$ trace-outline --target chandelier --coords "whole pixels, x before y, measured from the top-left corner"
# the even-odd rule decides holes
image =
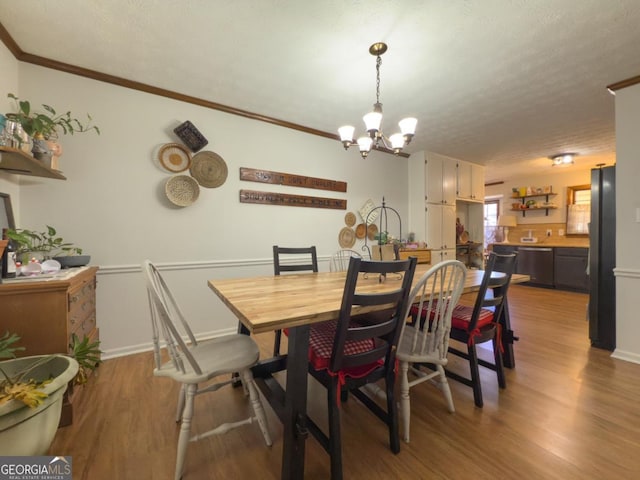
[[[382,61],[381,57],[387,50],[387,44],[380,42],[372,44],[369,50],[370,54],[376,56],[376,102],[373,106],[373,111],[363,116],[368,136],[363,136],[354,141],[354,134],[355,128],[349,125],[343,126],[338,129],[339,134],[345,150],[357,144],[363,158],[366,158],[371,148],[392,150],[395,155],[401,152],[402,148],[409,144],[415,133],[415,129],[417,124],[417,119],[412,117],[402,119],[399,123],[401,132],[394,134],[387,138],[381,129],[382,115],[382,105],[380,102],[380,68]]]

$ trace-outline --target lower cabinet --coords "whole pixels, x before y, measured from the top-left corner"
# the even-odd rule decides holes
[[[24,356],[59,353],[70,353],[71,337],[75,333],[81,341],[86,336],[93,341],[99,340],[99,333],[96,323],[96,277],[97,267],[85,267],[69,273],[64,279],[43,281],[31,280],[6,282],[0,285],[0,330],[17,334],[21,338],[17,345],[26,349],[16,354]],[[61,425],[71,424],[73,413],[73,404],[82,390],[71,383],[64,398]]]
[[[589,289],[589,285],[587,269],[588,261],[588,248],[572,247],[538,247],[503,245],[493,245],[493,251],[499,254],[518,253],[516,273],[529,275],[532,279],[528,284],[587,293]]]
[[[587,271],[588,261],[588,248],[555,248],[554,262],[555,264],[555,284],[556,288],[571,290],[587,293],[589,290],[589,279]]]
[[[456,260],[456,249],[446,249],[444,250],[432,250],[431,254],[432,264],[436,264],[448,260]]]
[[[530,279],[529,283],[546,287],[554,287],[554,249],[550,247],[521,247],[518,247],[518,260],[516,269],[516,273],[529,275]]]

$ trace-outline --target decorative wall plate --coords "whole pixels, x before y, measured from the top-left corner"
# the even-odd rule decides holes
[[[345,216],[345,223],[348,227],[352,227],[355,225],[356,221],[356,217],[354,213],[352,212],[348,212]]]
[[[378,233],[378,229],[377,225],[372,223],[373,224],[368,225],[367,230],[367,238],[371,241],[375,240],[375,237]]]
[[[359,223],[361,224],[358,224],[355,230],[356,238],[360,239],[364,239],[366,235],[367,229],[366,225],[363,223]]]
[[[199,186],[197,181],[188,175],[177,175],[170,178],[165,185],[165,191],[168,199],[174,204],[178,206],[185,207],[191,205],[198,199],[199,193]]]
[[[158,158],[162,166],[167,170],[171,172],[178,173],[188,169],[191,164],[191,155],[189,151],[185,146],[175,143],[168,143],[161,147],[158,153]]]
[[[208,141],[196,127],[189,121],[186,121],[174,129],[174,133],[188,146],[191,151],[196,152],[198,151],[208,144]]]
[[[359,210],[359,213],[363,221],[370,224],[374,222],[377,219],[379,212],[378,210],[373,211],[376,208],[372,200],[368,199],[362,206]]]
[[[202,151],[193,156],[190,170],[191,174],[201,186],[209,188],[215,188],[221,186],[226,181],[228,173],[227,165],[219,155],[210,151]]]
[[[356,240],[354,230],[348,227],[343,227],[340,231],[338,239],[339,245],[343,248],[350,248],[354,246]]]

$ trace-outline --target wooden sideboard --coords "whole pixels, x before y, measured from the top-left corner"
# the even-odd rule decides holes
[[[63,271],[54,279],[6,281],[0,285],[0,335],[7,331],[17,334],[22,339],[15,345],[25,347],[25,351],[18,352],[17,356],[23,356],[69,352],[73,332],[82,340],[86,335],[92,341],[99,340],[99,332],[96,322],[96,277],[97,267],[82,267],[67,272]],[[63,411],[60,425],[71,424],[73,413],[73,402],[77,401],[82,389],[70,383],[63,406]]]
[[[417,264],[431,264],[431,249],[399,249],[399,258],[404,260],[409,258],[411,256],[417,257]]]

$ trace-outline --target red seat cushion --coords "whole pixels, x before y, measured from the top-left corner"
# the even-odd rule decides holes
[[[460,305],[456,305],[453,311],[452,318],[452,328],[454,328],[468,331],[473,311],[473,306]],[[493,322],[494,314],[492,310],[482,308],[476,326],[477,329],[481,328]]]
[[[316,370],[328,369],[337,327],[337,321],[328,321],[310,327],[309,349],[308,360]],[[359,341],[347,341],[345,344],[345,354],[350,355],[367,352],[374,348],[374,341],[370,339]],[[372,364],[354,368],[345,369],[344,374],[356,378],[364,376],[383,363],[383,358],[381,360]]]

